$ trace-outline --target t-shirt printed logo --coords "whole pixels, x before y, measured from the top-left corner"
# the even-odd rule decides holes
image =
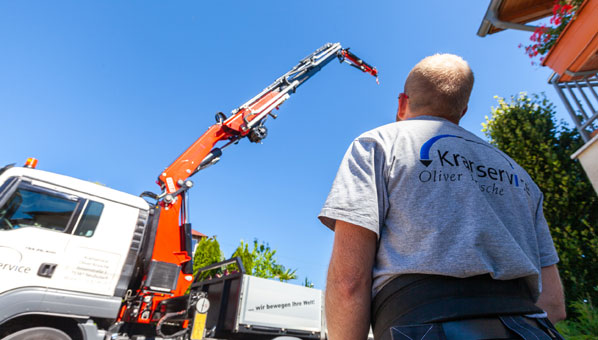
[[[455,182],[460,182],[466,178],[470,178],[479,188],[483,192],[500,196],[504,195],[505,189],[504,185],[508,185],[516,188],[521,188],[530,196],[528,184],[521,177],[517,175],[512,162],[496,149],[483,143],[455,135],[447,134],[443,134],[432,137],[423,144],[420,150],[420,161],[426,168],[419,173],[419,181],[423,183],[437,183],[442,182],[446,183]],[[503,168],[499,166],[488,166],[469,159],[465,156],[449,150],[438,147],[432,151],[432,148],[436,142],[445,138],[456,138],[466,142],[473,143],[491,150],[501,156],[508,163],[508,168]],[[465,173],[461,172],[464,167]],[[430,168],[433,162],[434,166]]]

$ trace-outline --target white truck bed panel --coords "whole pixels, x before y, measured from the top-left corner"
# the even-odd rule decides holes
[[[268,327],[315,332],[322,332],[322,290],[260,278],[244,274],[243,281],[242,294],[238,324],[243,325]]]

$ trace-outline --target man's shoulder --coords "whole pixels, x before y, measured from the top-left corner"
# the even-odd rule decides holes
[[[372,129],[364,132],[354,139],[357,140],[365,140],[369,139],[374,140],[379,140],[387,135],[396,133],[400,129],[399,122],[392,122]]]

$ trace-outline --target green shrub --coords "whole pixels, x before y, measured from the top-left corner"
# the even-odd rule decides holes
[[[586,300],[587,301],[576,301],[570,304],[577,316],[575,319],[563,321],[556,325],[557,330],[568,340],[594,340],[598,338],[598,310],[592,305],[590,301]]]
[[[486,119],[483,130],[493,144],[510,156],[527,171],[544,194],[543,209],[560,258],[559,269],[564,286],[567,300],[572,301],[580,300],[589,296],[591,300],[598,301],[598,239],[597,235],[598,219],[598,199],[579,162],[570,159],[570,155],[584,144],[577,130],[568,128],[565,123],[556,123],[554,105],[545,98],[535,95],[530,97],[523,93],[518,97],[511,97],[510,103],[498,97],[498,106],[492,109],[492,116]],[[575,316],[575,311],[569,308],[567,313],[571,316]]]

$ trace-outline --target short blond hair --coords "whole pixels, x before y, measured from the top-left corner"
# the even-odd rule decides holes
[[[452,54],[437,54],[423,59],[410,71],[405,83],[405,92],[409,98],[409,109],[414,113],[436,115],[459,119],[467,106],[473,86],[474,76],[467,62],[460,57]]]

